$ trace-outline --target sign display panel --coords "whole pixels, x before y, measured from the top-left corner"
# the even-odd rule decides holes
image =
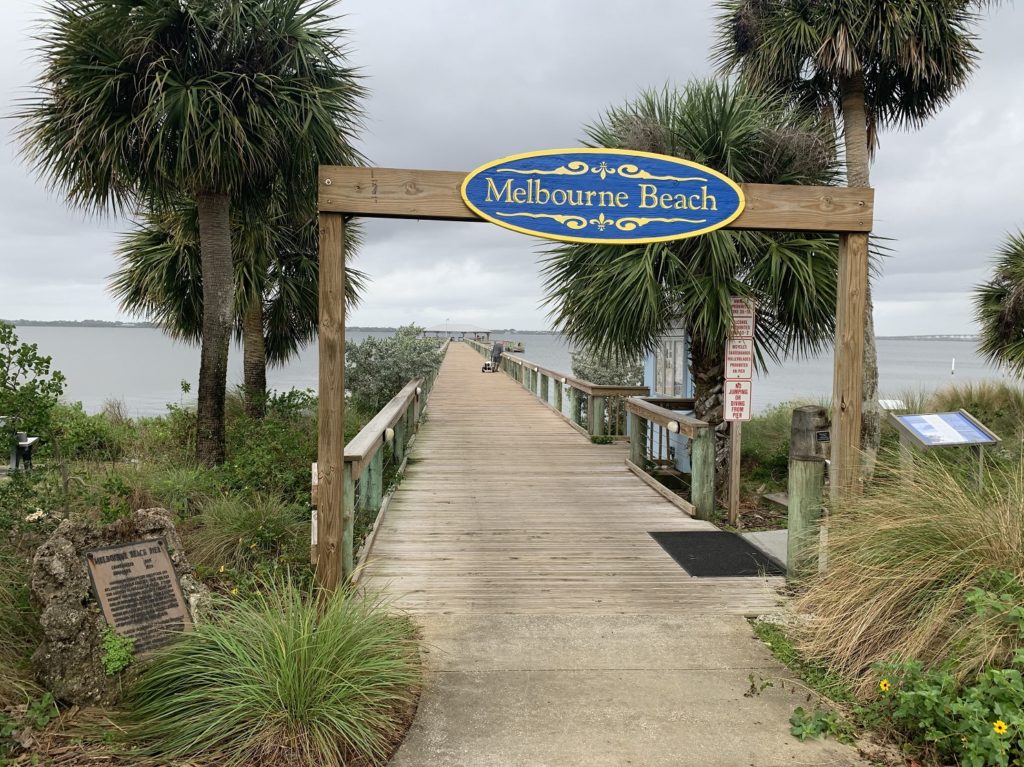
[[[753,340],[749,338],[732,338],[727,340],[726,355],[726,379],[743,379],[748,380],[752,379],[753,365]]]
[[[989,445],[999,443],[999,438],[964,411],[942,413],[896,415],[892,416],[905,431],[925,447],[980,445]]]
[[[174,640],[176,635],[191,628],[191,623],[178,580],[164,540],[154,539],[134,542],[107,548],[91,550],[85,553],[88,570],[92,579],[96,595],[107,623],[121,634],[135,639],[134,651],[140,654],[160,647]]]
[[[732,421],[745,421],[750,420],[752,407],[751,381],[735,380],[726,381],[725,394],[725,420]]]
[[[483,218],[508,229],[554,240],[587,243],[648,243],[697,236],[725,226],[739,216],[745,205],[744,193],[736,183],[712,168],[666,155],[611,149],[565,149],[536,151],[495,160],[469,173],[461,185],[462,198],[468,207]]]

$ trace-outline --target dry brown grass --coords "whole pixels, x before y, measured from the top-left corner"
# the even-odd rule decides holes
[[[797,610],[812,617],[797,636],[803,652],[826,663],[831,670],[857,682],[864,693],[875,683],[866,672],[873,662],[895,659],[918,659],[932,666],[951,659],[963,678],[991,663],[1006,662],[1020,641],[1017,631],[997,616],[980,614],[964,600],[971,590],[986,583],[996,571],[1012,574],[1024,595],[1024,463],[1013,472],[992,474],[983,494],[959,481],[946,465],[921,459],[912,471],[887,466],[886,478],[877,482],[870,492],[833,512],[829,535],[829,571],[815,579],[796,603]],[[891,454],[884,459],[890,464],[897,462]]]

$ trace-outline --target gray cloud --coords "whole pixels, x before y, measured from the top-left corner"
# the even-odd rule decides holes
[[[362,68],[372,92],[361,149],[380,166],[467,170],[494,158],[521,151],[578,144],[583,126],[642,88],[712,75],[708,54],[714,13],[709,3],[638,0],[627,5],[601,0],[421,3],[411,0],[348,0],[341,7],[350,36],[351,63]],[[1019,77],[1024,18],[1009,5],[986,15],[981,31],[982,65],[966,92],[919,132],[885,134],[872,173],[877,192],[877,234],[891,238],[892,253],[875,288],[877,328],[881,334],[971,331],[970,288],[984,278],[991,255],[1005,233],[1024,225],[1017,180],[1024,141],[1024,84]],[[374,279],[363,304],[349,319],[352,324],[440,323],[447,319],[501,327],[537,328],[546,326],[537,241],[486,225],[378,221],[365,224],[365,244],[355,263]],[[0,221],[5,235],[0,257],[0,317],[118,319],[118,310],[106,291],[106,277],[117,267],[112,251],[124,222],[91,218],[69,210],[19,163],[8,145],[0,156]],[[7,104],[27,95],[33,73],[31,23],[39,17],[38,3],[9,0],[0,9],[0,92]],[[13,124],[1,125],[8,138]]]

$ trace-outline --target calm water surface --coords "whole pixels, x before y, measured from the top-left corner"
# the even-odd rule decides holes
[[[88,412],[97,412],[107,400],[122,400],[130,415],[155,415],[165,412],[167,403],[188,403],[194,401],[199,367],[199,349],[172,341],[154,328],[19,327],[16,332],[23,341],[39,344],[40,352],[52,356],[54,366],[65,373],[68,381],[66,400],[81,401]],[[973,341],[939,340],[882,340],[878,341],[881,396],[896,397],[909,392],[932,390],[948,384],[1007,378],[978,358]],[[830,397],[832,381],[832,358],[830,353],[814,359],[793,361],[771,367],[754,385],[755,411],[793,399],[821,400]],[[318,356],[315,343],[289,365],[268,371],[268,385],[275,390],[316,389]],[[570,348],[558,335],[509,334],[503,337],[526,343],[525,359],[553,368],[570,372]],[[232,349],[228,381],[236,386],[242,382],[242,356],[239,348]],[[385,333],[349,332],[348,342],[358,342],[370,335],[389,335]],[[189,382],[193,392],[182,394],[181,380]],[[955,375],[949,374],[955,358]]]

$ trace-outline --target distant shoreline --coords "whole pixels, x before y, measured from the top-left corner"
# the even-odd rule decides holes
[[[0,322],[18,327],[44,327],[127,328],[157,328],[158,326],[150,322],[126,322],[93,320],[71,321],[60,320],[56,321],[44,321],[19,319],[17,320],[0,320]],[[877,340],[892,341],[954,341],[977,342],[978,336],[967,334],[935,334],[933,335],[893,335],[877,336]],[[524,330],[504,328],[505,329],[491,329],[490,334],[547,335],[560,335],[556,330]],[[350,326],[345,330],[360,332],[394,332],[397,327]]]

